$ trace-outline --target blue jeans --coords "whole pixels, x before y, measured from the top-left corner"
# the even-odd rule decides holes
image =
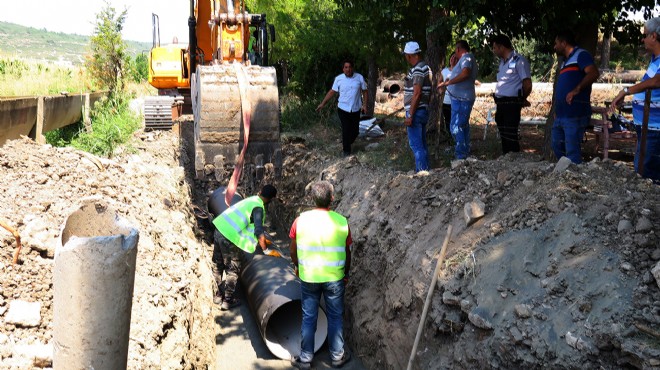
[[[426,125],[428,121],[428,113],[427,109],[417,109],[412,120],[412,125],[407,127],[407,132],[409,141],[409,145],[413,153],[415,160],[415,171],[417,172],[429,169],[428,160],[428,150],[426,138]]]
[[[644,172],[643,177],[651,179],[656,183],[660,184],[660,131],[654,130],[648,130],[646,138],[646,151],[644,161]],[[634,164],[635,171],[639,173],[639,158],[641,147],[641,125],[635,125],[638,140],[637,143]]]
[[[552,131],[552,147],[555,155],[558,159],[565,155],[568,158],[574,163],[578,164],[582,163],[581,144],[587,126],[590,120],[589,116],[584,117],[556,117],[553,124]]]
[[[470,149],[470,129],[469,122],[471,111],[475,100],[468,100],[468,101],[452,99],[451,102],[451,115],[450,130],[455,143],[455,159],[465,159],[468,157]]]
[[[315,344],[314,337],[316,331],[319,305],[321,294],[323,294],[325,301],[326,314],[328,321],[328,339],[330,355],[332,360],[337,360],[341,359],[344,353],[343,322],[344,302],[345,284],[343,280],[323,283],[308,283],[301,280],[301,287],[302,313],[303,313],[301,334],[302,338],[300,361],[305,362],[311,362],[313,358]]]

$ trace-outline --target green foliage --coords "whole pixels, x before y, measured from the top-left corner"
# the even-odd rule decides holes
[[[90,84],[84,71],[77,68],[55,66],[48,64],[18,60],[11,58],[0,58],[0,96],[17,96],[40,95],[48,95],[59,94],[64,91],[72,93],[78,93],[91,90],[95,87]]]
[[[117,95],[97,103],[92,111],[91,117],[92,125],[92,132],[87,132],[83,129],[79,129],[78,133],[68,142],[74,147],[100,156],[111,157],[116,154],[117,148],[128,142],[132,135],[141,125],[140,119],[128,106],[129,100],[128,96]],[[60,138],[63,143],[67,141],[63,133]]]
[[[148,81],[148,57],[144,54],[138,54],[134,59],[127,56],[127,74],[130,81],[138,83]]]
[[[13,76],[18,78],[22,77],[25,72],[29,71],[29,67],[26,63],[19,60],[11,59],[0,59],[0,75]]]
[[[96,21],[94,33],[90,40],[91,55],[86,64],[87,69],[102,87],[108,89],[112,92],[122,90],[124,86],[126,77],[124,73],[127,55],[127,46],[120,35],[128,12],[125,8],[120,14],[106,0],[105,7],[96,16]]]
[[[328,124],[336,115],[331,115],[336,111],[327,107],[320,115],[315,110],[323,96],[318,95],[301,98],[290,92],[285,92],[281,98],[282,114],[281,118],[282,122],[282,130],[288,132],[306,130],[318,123]]]
[[[512,40],[513,45],[516,51],[525,56],[529,60],[531,69],[532,79],[534,81],[540,81],[547,82],[548,80],[553,66],[554,58],[553,54],[543,51],[544,45],[536,39],[525,37],[520,37],[520,38]]]

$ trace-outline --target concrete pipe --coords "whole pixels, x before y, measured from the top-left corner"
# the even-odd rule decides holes
[[[68,217],[62,229],[61,244],[56,250],[53,275],[54,301],[53,335],[54,343],[54,369],[87,369],[106,370],[126,369],[128,353],[131,311],[137,250],[139,235],[138,230],[130,226],[126,220],[119,218],[104,201],[97,200],[86,203]]]
[[[300,354],[302,313],[301,304],[301,286],[300,281],[294,274],[291,264],[287,259],[271,257],[262,255],[254,255],[243,267],[241,277],[242,284],[246,289],[246,293],[250,309],[256,321],[263,339],[271,353],[281,359],[290,359],[292,355]],[[322,307],[320,307],[317,322],[317,329],[315,335],[315,345],[314,352],[318,351],[327,337],[327,317]]]
[[[389,101],[390,100],[390,96],[389,93],[385,92],[380,92],[380,91],[376,93],[376,102],[381,103],[385,103]]]
[[[394,96],[399,93],[402,89],[404,85],[403,86],[403,81],[395,80],[385,80],[387,81],[383,81],[382,85],[383,89],[384,92],[388,92],[390,95]]]

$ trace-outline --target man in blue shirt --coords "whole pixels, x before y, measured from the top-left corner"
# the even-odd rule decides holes
[[[642,176],[651,179],[660,184],[660,17],[656,17],[646,21],[642,40],[645,48],[651,55],[649,66],[640,83],[623,89],[612,102],[612,109],[622,102],[626,95],[633,94],[633,117],[638,140],[634,163],[636,172],[640,172],[641,135],[645,100],[645,90],[651,88],[651,99],[649,112],[648,127],[646,138],[646,151],[643,162],[643,169]]]
[[[581,147],[581,142],[590,119],[591,113],[590,97],[592,84],[597,80],[600,74],[591,55],[585,50],[577,46],[572,33],[565,31],[557,34],[554,44],[554,49],[558,55],[565,58],[560,70],[556,86],[555,117],[552,129],[552,147],[555,155],[558,159],[565,155],[574,163],[578,164],[582,162]]]
[[[353,61],[347,60],[343,62],[343,73],[337,76],[334,81],[333,85],[315,111],[320,112],[326,104],[335,94],[339,93],[338,104],[338,114],[342,127],[342,134],[343,154],[345,157],[351,155],[351,146],[359,134],[360,111],[366,114],[367,99],[368,99],[366,82],[361,74],[353,72]]]
[[[446,89],[451,98],[451,115],[450,130],[455,142],[455,159],[465,159],[468,157],[470,148],[470,131],[469,120],[472,108],[476,99],[475,82],[478,72],[478,65],[474,56],[470,51],[469,44],[464,40],[459,40],[456,44],[455,55],[459,58],[457,64],[452,70],[449,79],[439,84],[438,88],[442,91]]]

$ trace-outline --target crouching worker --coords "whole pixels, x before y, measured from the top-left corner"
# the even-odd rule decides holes
[[[330,355],[333,367],[340,367],[350,360],[350,353],[344,349],[343,328],[344,299],[345,285],[349,276],[351,237],[347,219],[338,213],[330,210],[329,206],[333,200],[333,187],[328,181],[322,181],[312,184],[311,194],[317,208],[303,213],[294,221],[290,231],[290,254],[301,282],[302,325],[301,334],[302,339],[300,356],[292,357],[291,364],[298,369],[310,369],[315,347],[314,338],[316,331],[320,297],[324,295],[328,326],[327,330]]]
[[[265,185],[258,194],[235,203],[213,219],[212,224],[218,229],[214,231],[214,246],[212,260],[212,267],[215,280],[218,286],[218,290],[214,299],[214,304],[221,304],[221,309],[226,310],[240,305],[240,301],[234,295],[241,267],[240,262],[242,253],[255,253],[257,243],[264,254],[279,257],[279,252],[268,248],[270,241],[266,239],[263,226],[265,221],[265,206],[276,197],[277,191],[273,185]]]

